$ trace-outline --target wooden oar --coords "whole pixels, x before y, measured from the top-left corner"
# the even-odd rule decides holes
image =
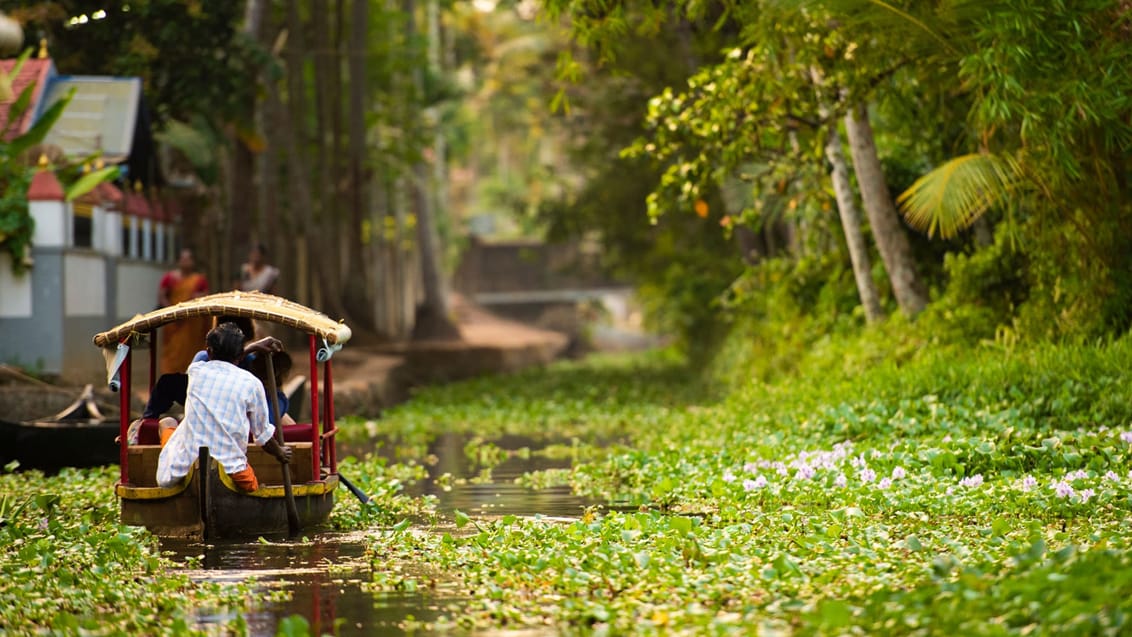
[[[338,477],[343,484],[361,503],[363,505],[370,505],[372,500],[360,489],[347,479],[344,475],[339,472]]]
[[[280,412],[279,411],[277,387],[271,352],[265,352],[266,360],[267,391],[272,415],[272,419],[275,424],[275,438],[281,447],[285,444]],[[281,462],[282,473],[287,512],[289,535],[294,538],[300,531],[300,525],[297,508],[293,494],[291,476],[288,464]]]

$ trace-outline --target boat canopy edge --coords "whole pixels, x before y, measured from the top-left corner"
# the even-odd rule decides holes
[[[151,330],[183,319],[197,317],[236,316],[271,322],[298,329],[325,339],[327,343],[340,346],[349,340],[352,335],[350,328],[340,321],[336,321],[321,313],[284,298],[258,292],[235,291],[214,294],[187,301],[139,315],[109,330],[97,334],[93,337],[94,345],[105,348],[112,347],[121,342],[133,342],[141,335]]]

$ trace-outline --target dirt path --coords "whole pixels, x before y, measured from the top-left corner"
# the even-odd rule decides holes
[[[462,337],[461,341],[425,341],[377,346],[347,346],[335,355],[333,368],[336,402],[366,398],[350,394],[369,395],[370,400],[386,405],[397,402],[409,386],[431,382],[453,380],[486,374],[514,371],[551,362],[566,350],[570,340],[565,334],[533,327],[499,317],[468,302],[459,295],[453,294],[452,312]]]

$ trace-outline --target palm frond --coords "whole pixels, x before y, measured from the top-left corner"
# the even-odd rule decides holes
[[[991,207],[1004,200],[1021,182],[1021,170],[1019,164],[1012,158],[987,154],[967,154],[950,160],[918,179],[912,186],[898,197],[897,201],[905,218],[912,226],[933,236],[937,231],[942,238],[950,238],[967,228]]]

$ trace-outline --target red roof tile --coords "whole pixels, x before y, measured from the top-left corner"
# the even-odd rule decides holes
[[[148,218],[152,215],[150,207],[145,196],[139,193],[125,193],[124,210],[127,215],[131,215],[140,218]]]
[[[32,118],[37,105],[44,94],[45,87],[53,69],[52,59],[28,59],[12,82],[13,99],[9,101],[0,101],[0,130],[6,130],[2,137],[3,141],[9,141],[26,131],[32,125]],[[8,130],[8,118],[10,107],[27,86],[34,84],[32,100],[28,108],[14,125]],[[0,72],[10,73],[17,60],[0,60]]]
[[[117,208],[119,204],[123,201],[123,192],[110,182],[101,182],[94,190],[105,204]]]
[[[53,171],[45,169],[40,169],[34,175],[29,185],[27,197],[28,201],[64,201],[64,192],[60,183]]]

